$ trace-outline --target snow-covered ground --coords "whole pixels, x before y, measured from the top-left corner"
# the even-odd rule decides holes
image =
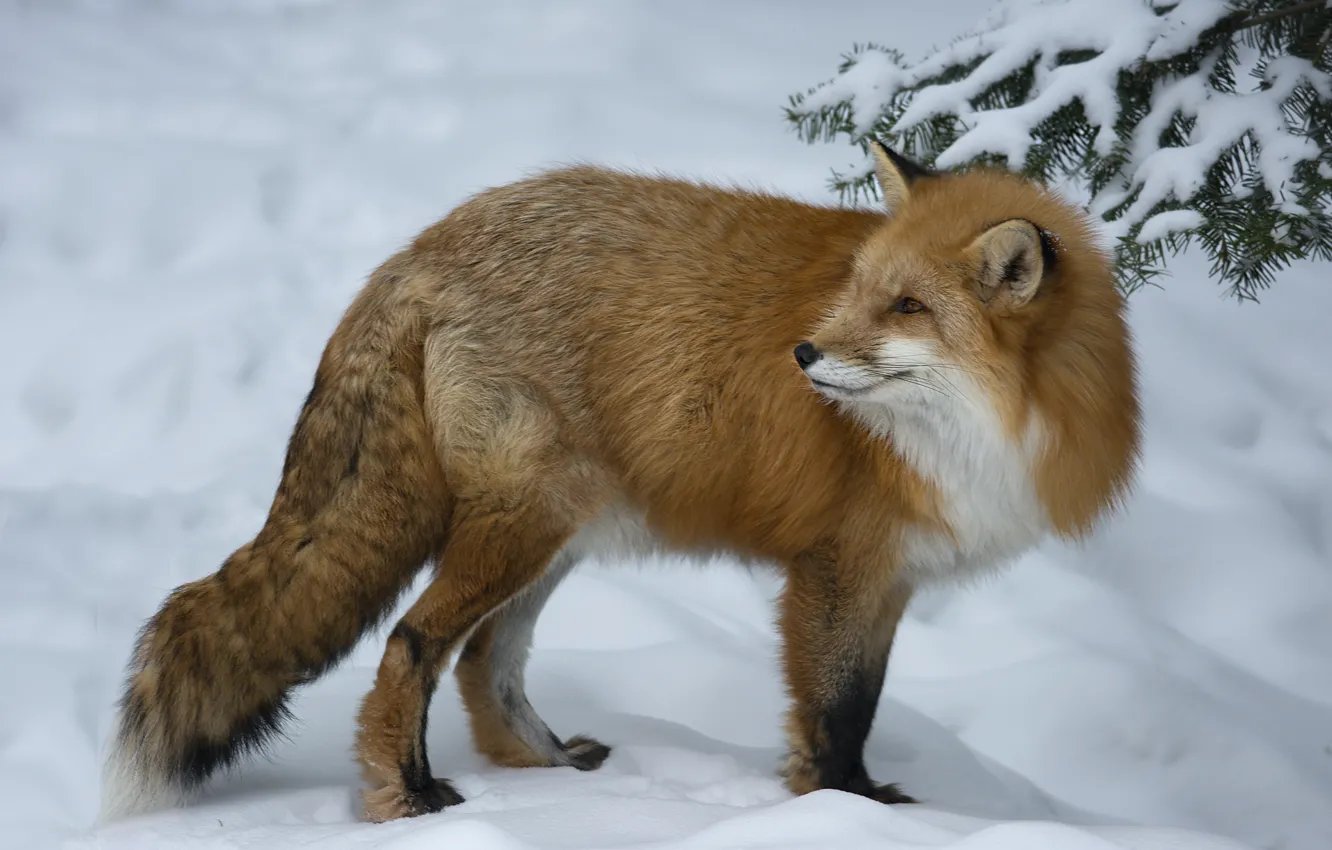
[[[617,747],[602,771],[493,769],[473,754],[449,676],[429,725],[432,763],[470,799],[438,815],[384,825],[357,822],[350,726],[384,641],[380,632],[335,673],[300,694],[289,742],[210,789],[197,805],[96,829],[98,759],[133,632],[173,585],[208,572],[259,527],[281,464],[284,443],[326,336],[370,268],[469,193],[553,162],[580,159],[751,183],[825,201],[827,169],[852,163],[850,147],[801,145],[781,121],[785,94],[831,76],[841,52],[867,38],[918,52],[948,39],[983,13],[986,2],[442,2],[2,0],[0,10],[0,847],[136,848],[419,847],[955,848],[1324,849],[1332,846],[1332,315],[1327,267],[1300,266],[1257,307],[1223,302],[1198,261],[1178,261],[1167,289],[1133,297],[1148,422],[1142,485],[1125,514],[1081,549],[1050,544],[986,586],[919,597],[907,617],[867,755],[871,771],[925,799],[923,806],[891,808],[831,791],[793,800],[777,782],[783,701],[770,616],[772,581],[725,568],[704,571],[674,563],[587,568],[564,585],[541,620],[529,676],[532,699],[561,733],[591,732]]]

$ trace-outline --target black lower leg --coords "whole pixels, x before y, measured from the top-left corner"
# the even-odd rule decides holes
[[[405,797],[412,815],[437,812],[446,807],[463,802],[463,798],[447,780],[434,778],[429,761],[426,739],[430,704],[437,685],[439,668],[447,650],[447,642],[426,640],[420,633],[408,625],[400,623],[390,636],[402,639],[406,643],[411,661],[420,678],[421,699],[414,742],[408,749],[400,768]]]
[[[823,712],[819,722],[821,734],[814,750],[813,761],[820,787],[842,790],[888,803],[913,803],[914,799],[901,792],[895,784],[876,785],[871,779],[865,766],[863,752],[877,708],[883,680],[882,665],[876,665],[878,672],[863,670],[847,679],[845,686]]]
[[[868,795],[872,788],[863,760],[863,749],[877,709],[882,678],[864,670],[858,670],[843,679],[835,697],[822,709],[813,760],[820,786]]]
[[[864,747],[874,720],[884,679],[885,658],[867,662],[845,676],[834,697],[821,712],[813,759],[820,787],[842,790],[889,803],[914,802],[912,798],[900,792],[895,784],[876,785],[869,777],[863,758]]]

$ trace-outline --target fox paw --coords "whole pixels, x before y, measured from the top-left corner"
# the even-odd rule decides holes
[[[605,762],[611,751],[611,747],[587,736],[579,735],[568,740],[564,745],[564,753],[568,758],[571,765],[581,771],[589,771],[598,769]]]
[[[424,787],[410,791],[400,784],[395,783],[375,789],[367,789],[362,792],[365,819],[376,823],[437,812],[447,807],[461,803],[465,800],[446,779],[431,779]]]

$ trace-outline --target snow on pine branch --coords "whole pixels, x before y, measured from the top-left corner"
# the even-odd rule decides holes
[[[808,141],[845,135],[863,148],[871,135],[944,169],[980,162],[999,163],[1046,179],[1067,178],[1086,193],[1089,207],[1118,246],[1121,277],[1130,289],[1159,275],[1164,256],[1197,239],[1213,257],[1213,271],[1243,298],[1270,283],[1274,271],[1305,253],[1332,260],[1332,220],[1328,217],[1332,82],[1328,73],[1332,16],[1325,3],[1302,0],[1181,0],[1175,4],[1140,0],[1001,0],[972,32],[912,64],[897,51],[875,45],[857,46],[833,80],[792,99],[787,114]],[[853,197],[874,192],[867,161],[849,172],[834,175],[834,186]]]
[[[1256,170],[1269,194],[1281,199],[1284,187],[1297,179],[1293,168],[1299,162],[1318,158],[1318,144],[1289,131],[1283,106],[1301,83],[1311,85],[1323,99],[1332,98],[1330,78],[1305,60],[1283,56],[1268,63],[1262,78],[1268,88],[1244,93],[1209,92],[1206,79],[1209,68],[1171,83],[1160,91],[1148,116],[1140,122],[1132,137],[1129,167],[1135,176],[1132,185],[1141,191],[1115,223],[1118,236],[1126,234],[1129,224],[1142,220],[1156,205],[1173,197],[1186,202],[1207,182],[1207,170],[1225,151],[1242,142],[1248,134],[1255,144]],[[1171,121],[1181,115],[1195,121],[1188,145],[1161,147],[1159,139]],[[1112,208],[1129,197],[1129,190],[1103,193],[1093,208],[1096,213]],[[1307,211],[1291,199],[1281,200],[1283,208],[1298,216]]]

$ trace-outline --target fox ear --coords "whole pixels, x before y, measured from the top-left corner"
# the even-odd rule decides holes
[[[985,302],[1002,301],[1010,306],[1020,306],[1029,302],[1037,293],[1045,273],[1053,258],[1041,233],[1031,222],[1021,219],[1010,219],[992,227],[975,239],[967,249],[977,269],[980,299]]]
[[[892,150],[877,140],[871,140],[870,146],[874,161],[875,175],[880,194],[886,206],[890,212],[899,208],[909,197],[911,184],[920,177],[933,175],[931,171]]]

